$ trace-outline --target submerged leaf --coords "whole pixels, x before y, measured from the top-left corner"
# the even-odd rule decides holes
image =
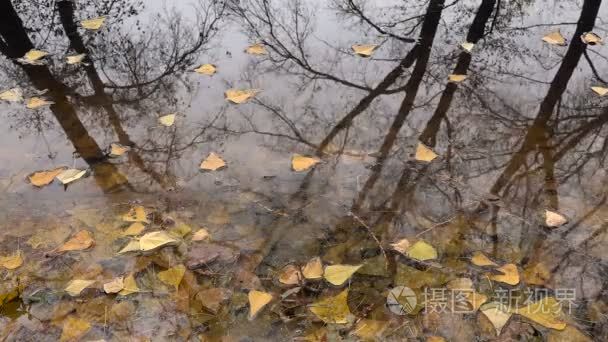
[[[519,272],[516,265],[512,264],[508,264],[496,269],[504,274],[494,274],[490,275],[490,279],[496,281],[505,283],[511,285],[516,285],[520,282]]]
[[[546,283],[552,276],[550,271],[544,263],[540,262],[536,263],[527,265],[522,273],[522,277],[526,284],[539,285],[546,285]]]
[[[81,26],[86,29],[91,30],[97,30],[102,27],[104,23],[106,18],[105,16],[101,16],[101,17],[87,19],[80,22]]]
[[[140,222],[135,222],[131,224],[123,234],[127,236],[134,236],[139,235],[144,229],[145,231],[145,225]]]
[[[250,290],[248,296],[250,306],[249,317],[250,320],[254,318],[262,308],[266,306],[273,298],[272,294],[260,291]]]
[[[406,239],[402,239],[394,243],[390,244],[391,248],[396,251],[400,253],[405,255],[407,253],[407,249],[411,246],[410,242]]]
[[[358,45],[353,45],[352,48],[355,54],[360,56],[363,57],[370,57],[374,52],[378,46],[379,45],[369,44],[356,44]]]
[[[437,259],[438,255],[436,249],[432,246],[424,241],[418,241],[412,246],[407,250],[406,255],[411,258],[422,261]]]
[[[0,100],[8,101],[13,102],[18,102],[23,101],[23,94],[21,89],[19,88],[13,88],[11,89],[6,91],[0,92]]]
[[[556,31],[548,34],[543,37],[542,40],[548,43],[553,45],[566,46],[567,44],[566,38],[562,35],[560,31]]]
[[[246,89],[242,90],[236,89],[229,89],[225,91],[225,96],[227,100],[236,104],[241,104],[246,102],[251,98],[253,98],[256,94],[260,92],[260,90],[252,89]]]
[[[606,87],[594,86],[590,88],[601,97],[608,95],[608,88]]]
[[[75,181],[81,178],[86,174],[86,170],[72,169],[66,169],[56,176],[56,179],[60,181],[62,184],[66,185]]]
[[[216,66],[212,64],[204,64],[198,67],[199,68],[194,69],[194,71],[201,74],[210,76],[215,74],[217,69],[216,70]]]
[[[254,55],[264,55],[268,54],[268,53],[264,45],[257,43],[246,48],[245,51],[246,53]]]
[[[0,267],[3,267],[7,269],[11,270],[15,269],[19,267],[23,264],[23,259],[21,253],[22,252],[18,252],[14,254],[9,256],[0,256]]]
[[[83,53],[81,54],[80,54],[69,56],[66,57],[67,61],[67,64],[73,65],[75,64],[79,64],[83,61],[86,56],[87,55]]]
[[[61,246],[56,249],[56,252],[79,251],[87,249],[91,247],[95,242],[90,232],[86,230],[82,230],[78,232],[71,238]]]
[[[147,251],[155,249],[166,245],[171,244],[177,243],[177,240],[169,235],[169,234],[163,231],[154,232],[148,233],[142,236],[139,241],[140,246],[140,250]]]
[[[472,263],[477,266],[496,266],[498,265],[491,260],[490,260],[486,255],[479,251],[475,251],[471,259]]]
[[[192,241],[199,241],[210,240],[210,235],[209,233],[206,229],[202,228],[201,228],[193,234],[192,239]]]
[[[182,280],[186,270],[185,266],[181,265],[176,266],[168,269],[164,271],[159,272],[158,275],[159,280],[168,285],[173,286],[177,290]]]
[[[559,227],[567,223],[569,221],[566,217],[559,213],[553,211],[547,210],[545,210],[545,223],[547,227],[549,227],[554,228]]]
[[[119,295],[123,296],[127,296],[127,295],[139,292],[140,290],[133,275],[131,274],[125,278],[124,281],[124,285],[123,289],[119,292]]]
[[[354,335],[365,341],[376,341],[381,339],[383,333],[389,325],[389,321],[384,321],[368,319],[361,319],[357,324],[354,331],[351,333]]]
[[[124,277],[118,277],[103,285],[104,291],[109,294],[112,294],[117,293],[124,289]]]
[[[583,43],[590,45],[604,44],[603,43],[603,41],[601,37],[600,37],[596,34],[592,32],[586,32],[581,35],[581,39]]]
[[[348,289],[346,289],[335,296],[326,297],[316,302],[309,307],[310,311],[316,315],[320,319],[326,323],[331,324],[344,324],[348,323],[348,318],[352,315],[349,309],[347,300],[348,298]]]
[[[143,206],[133,206],[127,213],[122,216],[122,220],[124,221],[131,222],[140,222],[149,223],[145,209]]]
[[[82,291],[83,290],[91,285],[96,282],[93,280],[83,280],[77,279],[69,282],[65,289],[66,292],[71,296],[78,296]]]
[[[117,253],[119,254],[123,254],[129,252],[136,251],[140,251],[140,243],[138,239],[134,239],[130,241],[128,241],[130,242]]]
[[[211,171],[215,171],[222,168],[226,166],[226,164],[224,160],[218,155],[213,152],[211,152],[207,157],[206,159],[201,162],[200,167],[201,170]]]
[[[43,98],[37,97],[31,97],[33,98],[29,98],[26,102],[26,107],[29,109],[36,109],[40,107],[54,104],[54,102],[52,101],[47,100]]]
[[[438,156],[435,152],[423,144],[422,143],[418,143],[415,155],[415,159],[419,161],[430,162],[437,158]]]
[[[31,184],[38,187],[42,187],[47,185],[51,183],[54,179],[54,178],[65,170],[66,170],[66,167],[59,167],[51,170],[41,171],[37,171],[29,175],[28,174],[28,179]]]
[[[297,154],[294,154],[291,161],[292,169],[297,172],[304,171],[306,171],[320,162],[320,159],[312,157],[309,157]]]
[[[323,265],[320,257],[316,257],[307,262],[302,271],[304,278],[309,279],[319,279],[323,277],[324,270],[323,269]]]
[[[302,275],[299,268],[293,265],[287,265],[280,270],[278,278],[279,282],[283,284],[290,285],[295,285],[299,284],[302,278]]]
[[[487,303],[488,297],[485,295],[480,293],[474,292],[469,292],[465,294],[465,297],[468,303],[471,304],[473,311],[477,311],[486,301]]]
[[[91,324],[84,320],[70,316],[64,320],[62,329],[62,333],[60,338],[60,342],[77,341],[87,333],[91,328]]]
[[[492,302],[494,303],[489,303],[480,308],[480,310],[488,319],[492,323],[497,333],[498,337],[501,333],[502,329],[506,324],[510,318],[511,314],[503,309],[501,303]]]
[[[332,265],[326,267],[324,271],[324,278],[329,282],[334,285],[338,286],[343,284],[356,272],[364,265]]]
[[[449,82],[458,83],[463,81],[469,77],[467,75],[459,74],[450,74],[448,77]]]
[[[161,125],[168,127],[172,126],[174,124],[176,116],[176,114],[167,114],[169,115],[160,116],[158,120]]]
[[[566,328],[566,324],[563,320],[563,314],[561,310],[561,305],[554,297],[546,297],[524,307],[515,309],[513,313],[518,314],[545,327],[557,330],[563,330]]]

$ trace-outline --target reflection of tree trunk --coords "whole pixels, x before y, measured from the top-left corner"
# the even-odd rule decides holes
[[[457,83],[452,82],[448,82],[441,96],[440,100],[436,109],[419,138],[420,141],[431,147],[436,146],[436,136],[439,130],[441,122],[445,117],[450,107],[455,93],[458,87]],[[481,4],[469,29],[467,36],[466,41],[475,44],[484,36],[485,28],[494,8],[496,0],[484,0]],[[468,69],[472,58],[470,52],[462,51],[459,56],[457,63],[452,74],[467,74]]]

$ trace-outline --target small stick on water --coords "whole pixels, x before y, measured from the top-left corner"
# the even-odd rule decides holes
[[[370,235],[374,240],[377,244],[381,251],[384,257],[387,268],[388,266],[388,258],[386,252],[381,243],[374,233],[373,232],[370,226],[365,223],[361,218],[356,215],[351,211],[350,212],[349,210],[348,215],[352,217],[356,220],[362,225],[364,226]]]

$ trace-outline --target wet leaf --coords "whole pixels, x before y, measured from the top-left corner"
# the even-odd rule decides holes
[[[542,39],[542,40],[548,43],[553,45],[566,46],[567,44],[566,38],[562,35],[560,31],[555,31],[545,35]]]
[[[473,43],[467,42],[465,42],[460,45],[465,51],[471,53],[473,48],[474,48],[475,44]]]
[[[66,169],[57,175],[56,178],[58,180],[63,184],[66,185],[75,181],[81,178],[86,174],[86,170],[72,169]]]
[[[553,211],[547,210],[545,210],[545,223],[547,227],[549,227],[554,228],[559,227],[567,223],[568,219],[564,216],[559,213]]]
[[[103,285],[104,291],[109,294],[112,294],[117,293],[124,289],[124,277],[119,277],[115,278],[111,281]]]
[[[0,92],[0,100],[8,101],[13,102],[18,102],[23,101],[23,94],[21,89],[19,88],[13,88],[11,89],[6,91]]]
[[[112,143],[110,146],[110,156],[115,157],[120,156],[129,151],[130,149],[130,147],[121,145],[122,144],[116,143]]]
[[[564,330],[558,331],[560,330],[551,330],[547,336],[547,342],[592,342],[592,339],[583,333],[578,329],[570,325],[567,325]]]
[[[486,295],[475,292],[470,292],[465,294],[467,302],[472,306],[473,311],[477,311],[481,306],[482,305],[487,302],[488,298]]]
[[[324,273],[324,278],[329,282],[334,285],[339,286],[343,284],[358,270],[363,266],[361,265],[333,265],[325,267]]]
[[[310,311],[316,315],[320,319],[326,323],[331,324],[344,324],[348,323],[348,318],[352,315],[349,309],[347,300],[348,298],[348,289],[345,289],[337,295],[323,298],[309,306]]]
[[[3,267],[10,270],[13,270],[19,267],[23,264],[23,259],[20,251],[12,255],[6,256],[0,256],[0,267]]]
[[[192,229],[189,225],[182,223],[175,226],[175,227],[170,230],[170,233],[176,236],[182,237],[182,238],[191,233]]]
[[[299,284],[302,278],[302,275],[299,268],[293,265],[287,265],[280,270],[278,278],[279,282],[283,284],[290,285],[295,285]]]
[[[124,285],[123,289],[119,292],[119,295],[124,296],[139,292],[140,290],[133,275],[131,274],[125,278],[124,281]]]
[[[407,251],[407,249],[411,246],[410,242],[406,239],[402,239],[394,243],[390,244],[391,248],[396,251],[400,253],[405,255]]]
[[[140,244],[139,239],[134,239],[130,241],[128,241],[130,242],[117,253],[119,254],[123,254],[129,252],[136,251],[140,251]]]
[[[158,120],[161,125],[168,127],[173,126],[175,121],[176,115],[177,114],[167,114],[169,115],[160,116]]]
[[[60,338],[60,342],[77,341],[87,333],[91,328],[90,323],[84,320],[70,316],[64,320],[62,329],[62,333]]]
[[[150,222],[147,217],[147,214],[144,207],[142,206],[133,206],[127,213],[122,216],[122,220],[128,222],[141,222],[148,223]]]
[[[457,74],[450,74],[448,77],[449,82],[458,83],[462,82],[463,81],[469,77],[467,75]]]
[[[352,48],[355,54],[360,56],[363,57],[370,57],[374,52],[378,46],[379,45],[369,44],[360,44],[358,45],[353,45]]]
[[[534,264],[530,264],[526,266],[522,273],[522,277],[526,284],[539,285],[546,285],[547,281],[551,278],[551,272],[544,263],[540,262]]]
[[[212,152],[207,156],[207,157],[200,165],[200,169],[202,170],[211,171],[215,171],[222,168],[226,166],[226,164],[224,160],[216,154]]]
[[[142,236],[139,241],[140,246],[140,250],[145,251],[149,251],[169,244],[173,244],[179,242],[174,238],[167,233],[163,231],[154,232],[148,233]]]
[[[246,102],[260,92],[260,90],[252,89],[246,89],[242,90],[236,89],[229,89],[225,91],[225,96],[227,100],[233,103],[237,104],[241,104]]]
[[[197,293],[196,297],[202,304],[205,308],[215,314],[217,314],[220,309],[222,304],[229,299],[232,295],[232,291],[228,289],[222,288],[212,288],[210,289],[203,290]]]
[[[81,54],[80,54],[69,56],[66,57],[67,63],[68,64],[72,65],[79,64],[83,61],[86,56],[87,55],[83,53]]]
[[[483,267],[484,266],[497,266],[497,264],[490,260],[486,255],[479,251],[477,251],[473,253],[471,260],[471,261],[474,265]]]
[[[304,278],[309,279],[319,279],[323,277],[324,270],[323,269],[323,265],[320,257],[315,257],[310,260],[304,267],[302,271]]]
[[[201,228],[193,234],[192,239],[192,241],[203,241],[210,240],[210,235],[208,231],[206,229],[202,228]]]
[[[177,290],[182,280],[186,270],[185,266],[181,265],[176,266],[168,269],[164,271],[159,272],[158,275],[159,280],[168,285],[173,287]]]
[[[134,236],[138,235],[145,230],[145,225],[140,222],[134,222],[125,230],[123,234],[127,236]]]
[[[52,101],[47,100],[43,98],[37,97],[32,97],[26,100],[26,107],[29,109],[36,109],[45,106],[54,104],[54,102]]]
[[[77,279],[70,281],[66,287],[65,290],[69,295],[74,297],[79,295],[84,289],[95,283],[95,281],[93,280],[86,280]]]
[[[379,340],[382,336],[387,327],[389,322],[385,321],[376,320],[368,319],[361,319],[357,324],[354,331],[352,333],[361,339],[365,341],[374,341]]]
[[[33,49],[31,49],[22,57],[18,59],[18,61],[24,64],[40,65],[43,63],[39,60],[46,56],[50,54],[49,53],[45,51]]]
[[[566,324],[563,320],[563,314],[561,310],[561,305],[554,297],[546,297],[523,307],[514,309],[513,312],[527,318],[528,319],[545,327],[557,330],[563,330],[566,328]]]
[[[78,232],[71,238],[61,246],[56,249],[56,252],[78,251],[85,250],[89,248],[94,245],[94,240],[90,232],[86,230],[82,230]]]
[[[196,72],[204,75],[208,75],[210,76],[215,74],[216,72],[216,66],[212,64],[204,64],[200,66],[197,68],[193,70]]]
[[[473,281],[469,278],[457,278],[450,281],[446,284],[447,289],[458,290],[473,290]]]
[[[590,88],[601,97],[608,95],[608,88],[606,87],[594,86]]]
[[[252,290],[248,293],[249,307],[250,305],[249,318],[250,320],[254,318],[260,311],[262,309],[270,302],[273,298],[272,294],[260,291]]]
[[[306,171],[320,162],[320,159],[312,157],[309,157],[297,154],[294,154],[291,161],[292,169],[297,172]]]
[[[37,171],[29,175],[28,174],[28,179],[31,184],[38,187],[42,187],[52,183],[55,177],[64,171],[67,167],[59,167],[51,170],[41,171]]]
[[[406,255],[411,258],[422,261],[431,260],[437,259],[438,255],[436,249],[432,246],[424,241],[418,241],[412,246],[408,249]]]
[[[497,336],[499,336],[503,328],[509,320],[512,314],[506,311],[505,311],[500,303],[493,302],[485,305],[480,308],[480,310],[488,319],[492,324],[497,332]]]
[[[440,336],[429,336],[426,338],[426,342],[446,342],[446,339]]]
[[[415,159],[419,161],[430,162],[437,158],[438,156],[435,152],[423,144],[422,143],[418,143],[415,155]]]
[[[257,43],[246,48],[245,51],[246,53],[254,55],[264,55],[268,54],[268,53],[264,45]]]
[[[496,269],[503,274],[494,274],[490,275],[490,279],[496,281],[505,283],[511,285],[517,285],[520,280],[519,272],[516,265],[512,264],[508,264]]]
[[[590,45],[604,44],[603,43],[603,41],[601,37],[596,34],[592,32],[586,32],[581,35],[581,39],[583,43]]]
[[[80,23],[83,28],[90,30],[96,30],[100,29],[103,25],[106,19],[105,15],[100,17],[92,18],[84,20],[83,19]]]

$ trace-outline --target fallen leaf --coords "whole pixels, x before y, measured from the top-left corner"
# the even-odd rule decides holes
[[[363,57],[370,57],[374,52],[378,46],[379,45],[369,44],[359,44],[357,45],[353,45],[352,48],[355,54],[360,56]]]
[[[522,316],[545,327],[557,330],[563,330],[566,328],[566,324],[562,319],[564,315],[561,310],[561,305],[554,297],[545,297],[524,307],[514,309],[513,312]]]
[[[182,223],[180,223],[170,230],[170,233],[176,236],[182,237],[182,238],[191,233],[192,229],[189,225]]]
[[[246,48],[245,51],[246,53],[254,55],[264,55],[268,54],[268,53],[264,45],[257,43]]]
[[[304,156],[298,154],[294,154],[292,157],[292,163],[291,161],[292,169],[297,172],[304,171],[305,171],[309,169],[319,163],[321,160],[317,158]]]
[[[596,34],[592,32],[586,32],[581,35],[581,39],[583,43],[590,45],[604,44],[603,43],[603,41],[601,37]]]
[[[467,42],[465,42],[460,45],[465,51],[471,53],[473,48],[474,48],[475,44],[473,43]]]
[[[557,330],[551,330],[547,336],[547,342],[592,342],[592,339],[573,326],[567,325],[565,329],[561,331]]]
[[[204,75],[208,75],[210,76],[216,73],[216,66],[212,64],[204,64],[200,66],[197,68],[193,70],[196,72]]]
[[[217,263],[226,264],[234,262],[240,254],[232,248],[211,243],[197,242],[188,252],[187,257],[186,266],[192,270],[206,266],[208,266],[212,263],[217,262]]]
[[[559,227],[567,223],[568,219],[564,216],[559,213],[553,211],[547,210],[545,210],[545,223],[547,227],[549,227],[554,228]]]
[[[512,314],[503,310],[501,303],[493,302],[485,305],[480,308],[480,310],[488,319],[492,323],[497,333],[498,337],[501,333],[502,329],[506,324],[509,320]]]
[[[12,255],[3,257],[4,256],[0,256],[0,267],[3,267],[7,269],[11,270],[15,269],[19,267],[23,264],[23,259],[21,253],[22,252],[18,252]]]
[[[468,303],[471,304],[473,311],[477,311],[481,306],[482,305],[487,302],[488,298],[486,295],[475,292],[469,292],[465,294],[465,297]]]
[[[449,82],[458,83],[463,81],[469,77],[467,75],[457,74],[450,74],[448,77]]]
[[[388,326],[389,322],[388,321],[384,321],[368,319],[361,319],[357,324],[352,334],[355,335],[364,341],[377,341],[381,340],[382,335]]]
[[[196,294],[196,298],[201,302],[203,306],[214,314],[218,313],[220,309],[222,304],[229,299],[232,295],[232,291],[228,289],[222,288],[212,288],[210,289],[202,290]]]
[[[299,284],[302,278],[302,275],[299,268],[293,265],[287,265],[280,270],[278,278],[279,282],[283,284],[290,285],[295,285]]]
[[[508,264],[496,269],[504,274],[494,274],[490,275],[490,279],[496,281],[505,283],[511,285],[516,285],[520,282],[519,272],[516,265],[512,264]]]
[[[133,206],[127,213],[122,216],[122,220],[128,222],[141,222],[148,223],[150,222],[147,217],[147,214],[144,207],[142,206]]]
[[[8,101],[13,102],[18,102],[23,101],[23,94],[21,89],[19,88],[13,88],[11,89],[0,93],[0,100]]]
[[[343,284],[358,270],[363,266],[361,265],[333,265],[325,267],[324,273],[324,278],[329,282],[334,285],[338,286]]]
[[[391,248],[396,251],[400,253],[405,255],[407,250],[411,245],[409,241],[406,239],[402,239],[394,243],[390,244]]]
[[[22,57],[16,60],[23,64],[38,65],[42,65],[43,63],[39,60],[46,56],[50,54],[49,53],[45,51],[33,49],[31,49]]]
[[[80,22],[81,26],[86,29],[91,30],[97,30],[102,27],[104,23],[106,18],[105,16],[101,16],[101,17],[87,19]]]
[[[432,246],[424,241],[418,241],[412,246],[407,250],[406,255],[411,258],[416,260],[423,261],[437,259],[438,255],[436,249]]]
[[[200,229],[192,235],[192,241],[201,241],[210,240],[210,235],[208,231],[206,229],[202,228]]]
[[[257,315],[259,311],[269,303],[273,298],[272,294],[260,291],[252,290],[248,293],[249,306],[250,304],[249,319],[252,320]]]
[[[111,281],[103,285],[104,291],[109,294],[112,294],[117,293],[124,289],[124,277],[119,277],[115,278]]]
[[[497,266],[497,264],[490,260],[486,255],[479,251],[477,251],[473,253],[471,260],[471,261],[474,265],[483,267],[484,266]]]
[[[181,265],[176,266],[168,269],[164,271],[158,272],[158,278],[164,283],[171,286],[174,286],[177,292],[180,283],[182,280],[186,270],[185,266]]]
[[[86,170],[72,169],[66,169],[57,175],[56,178],[58,180],[63,184],[66,185],[75,181],[81,178],[86,174]]]
[[[125,230],[123,234],[127,236],[134,236],[139,235],[144,229],[145,231],[145,225],[140,222],[134,222]]]
[[[147,251],[155,249],[169,244],[173,244],[179,242],[174,238],[167,233],[163,231],[154,232],[148,233],[142,236],[139,241],[140,245],[140,251]]]
[[[158,120],[161,125],[168,127],[174,125],[176,114],[167,114],[169,115],[160,116]]]
[[[532,264],[528,264],[522,273],[522,278],[526,284],[539,285],[546,285],[547,281],[551,279],[551,272],[543,262],[539,262]]]
[[[608,88],[606,87],[594,86],[590,88],[601,97],[608,95]]]
[[[96,282],[93,280],[83,280],[77,279],[69,282],[65,289],[66,292],[71,296],[78,296],[82,291],[83,290],[91,285]]]
[[[337,295],[326,297],[309,306],[310,311],[316,315],[320,319],[326,323],[331,324],[344,324],[348,323],[348,318],[352,315],[349,309],[347,300],[348,298],[348,289],[345,289]]]
[[[128,241],[130,242],[117,253],[119,254],[123,254],[129,252],[136,251],[140,251],[140,244],[139,239],[134,239],[130,241]]]
[[[112,143],[110,146],[110,156],[116,157],[122,155],[130,150],[130,147],[128,146],[124,146],[118,143]]]
[[[68,168],[65,167],[59,167],[51,170],[37,171],[27,176],[30,183],[35,186],[40,187],[46,186],[52,182],[56,176]]]
[[[216,154],[212,152],[207,156],[207,157],[200,165],[200,169],[208,171],[215,171],[222,168],[226,166],[226,164],[224,160]]]
[[[435,153],[435,152],[423,144],[422,143],[418,143],[415,155],[415,159],[419,161],[430,162],[439,156]]]
[[[457,278],[450,281],[446,284],[447,289],[458,290],[473,290],[473,281],[469,278]]]
[[[310,260],[304,267],[302,271],[304,278],[309,279],[319,279],[323,277],[324,270],[323,269],[323,265],[320,257],[315,257]]]
[[[553,45],[566,46],[567,44],[566,38],[562,35],[560,31],[556,31],[548,34],[543,37],[542,40],[548,43]]]
[[[66,57],[67,61],[67,64],[73,65],[75,64],[79,64],[83,61],[86,56],[87,55],[83,53],[81,54],[80,54],[69,56]]]
[[[26,100],[26,107],[29,109],[36,109],[40,107],[54,104],[54,102],[52,101],[47,100],[43,98],[37,97],[32,97]]]
[[[436,336],[432,335],[434,336],[429,336],[426,338],[426,342],[446,342],[446,339],[440,336]]]
[[[127,295],[139,292],[140,290],[133,275],[131,274],[125,278],[124,281],[124,285],[123,289],[119,292],[119,295],[123,296],[127,296]]]
[[[60,339],[61,342],[76,341],[80,340],[91,328],[90,323],[84,320],[70,316],[64,320],[62,329],[62,333]]]
[[[261,91],[254,89],[246,89],[242,90],[236,89],[229,89],[225,91],[225,96],[227,100],[236,104],[241,104],[246,102],[251,98],[252,98]]]
[[[94,240],[90,232],[86,230],[82,230],[78,232],[71,238],[61,246],[54,251],[61,253],[61,252],[86,250],[87,249],[94,245]]]

